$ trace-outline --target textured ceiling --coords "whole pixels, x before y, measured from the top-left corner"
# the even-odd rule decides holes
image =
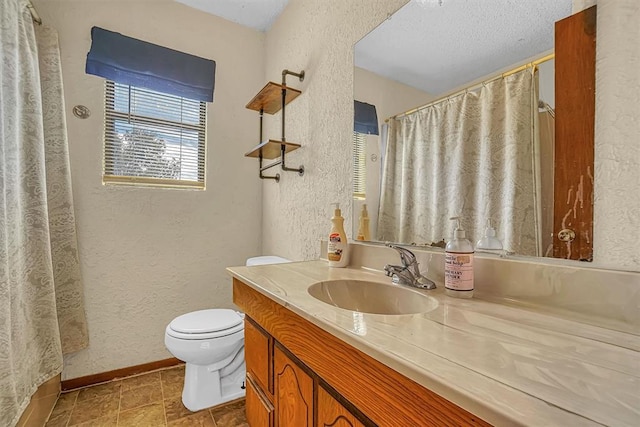
[[[380,75],[436,95],[444,94],[467,83],[552,49],[553,45],[554,22],[571,14],[572,0],[411,0],[408,4],[357,43],[355,49],[355,65]],[[260,31],[267,31],[288,3],[288,0],[174,0],[203,11]]]
[[[408,4],[357,43],[355,49],[355,65],[377,74],[422,90],[434,95],[444,94],[467,83],[554,48],[554,22],[570,15],[572,7],[572,0],[411,0]]]
[[[287,4],[289,0],[174,0],[192,7],[228,20],[263,32],[268,30]]]

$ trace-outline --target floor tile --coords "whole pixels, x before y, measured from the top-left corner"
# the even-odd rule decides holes
[[[159,372],[163,381],[165,380],[178,378],[182,379],[184,378],[185,370],[185,366],[184,364],[175,367],[163,370]]]
[[[74,427],[117,427],[118,413],[109,415],[98,418],[94,420],[89,421],[85,423],[81,423]]]
[[[121,381],[114,381],[106,383],[81,389],[79,392],[77,400],[78,403],[83,400],[91,399],[107,395],[118,394],[120,393],[121,385]]]
[[[171,422],[194,414],[194,413],[187,409],[182,402],[182,399],[179,395],[178,397],[174,397],[164,400],[165,412],[166,412],[167,422]],[[196,412],[196,414],[202,412],[202,411]],[[203,411],[208,412],[206,409]]]
[[[65,427],[70,419],[71,413],[71,409],[65,410],[58,410],[54,409],[47,422],[45,427]]]
[[[58,399],[54,411],[58,409],[63,411],[65,410],[69,410],[73,408],[76,402],[79,392],[80,391],[71,391],[73,392],[62,393]]]
[[[41,385],[37,390],[32,396],[31,399],[39,399],[43,397],[54,395],[58,395],[60,388],[60,374],[58,374]]]
[[[26,426],[42,426],[46,423],[56,404],[58,398],[58,394],[54,394],[36,399],[32,399],[30,404],[33,408],[25,425]]]
[[[184,369],[175,368],[169,370],[161,371],[161,381],[163,394],[165,399],[171,397],[181,396],[182,394],[184,382]]]
[[[158,388],[160,388],[160,372],[152,372],[152,373],[140,375],[123,379],[121,382],[123,392],[129,390],[145,386],[153,385],[157,385]]]
[[[194,413],[184,407],[181,396],[183,386],[185,367],[183,366],[114,381],[62,394],[59,399],[46,425],[48,427],[144,427],[167,426],[180,427],[248,427],[245,414],[245,400],[241,399]]]
[[[165,398],[174,397],[180,397],[182,394],[183,388],[183,384],[181,383],[169,383],[163,382],[162,385],[162,391]]]
[[[52,427],[65,427],[70,418],[72,410],[75,405],[77,397],[79,393],[78,391],[72,391],[74,392],[64,393],[60,395],[48,420],[45,426]]]
[[[16,427],[27,427],[27,424],[30,416],[33,409],[30,404],[27,407],[21,415],[16,425]]]
[[[209,411],[202,411],[202,412],[172,421],[169,421],[167,425],[170,427],[217,427]]]
[[[217,427],[238,427],[243,425],[247,423],[245,411],[244,407],[231,409],[223,407],[221,407],[214,409],[210,410],[211,414],[215,421]]]
[[[115,393],[104,395],[90,399],[78,400],[71,414],[69,425],[70,426],[94,420],[107,415],[117,414],[119,406],[119,395]]]
[[[118,419],[118,427],[147,427],[166,426],[163,404],[160,402],[138,408],[121,412]]]
[[[245,398],[241,398],[223,404],[215,407],[209,408],[213,411],[214,411],[219,408],[223,408],[228,411],[236,409],[244,409],[245,407]]]
[[[162,402],[162,391],[159,379],[157,384],[153,384],[122,391],[120,401],[120,411],[124,411],[157,402]]]

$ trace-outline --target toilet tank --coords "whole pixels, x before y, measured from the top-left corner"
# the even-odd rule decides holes
[[[278,256],[259,256],[257,257],[253,257],[246,260],[246,266],[264,265],[271,264],[287,263],[292,261]]]

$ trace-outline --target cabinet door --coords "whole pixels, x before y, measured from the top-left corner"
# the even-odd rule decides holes
[[[251,427],[274,427],[274,422],[273,418],[274,414],[274,409],[272,405],[255,384],[251,374],[247,374],[246,391],[246,415],[248,423]]]
[[[318,387],[318,420],[317,427],[364,427],[364,425],[359,421],[345,408],[326,391],[322,387]]]
[[[276,347],[274,353],[274,395],[276,411],[276,422],[279,427],[313,427],[313,379],[301,368],[286,355],[283,351]]]
[[[273,340],[268,334],[258,327],[249,318],[245,318],[245,358],[246,368],[256,382],[256,385],[265,392],[273,393],[270,367],[271,369],[271,351]]]

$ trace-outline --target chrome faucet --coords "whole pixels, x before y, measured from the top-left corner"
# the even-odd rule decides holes
[[[392,282],[398,284],[406,285],[429,290],[437,288],[434,282],[428,279],[420,273],[419,266],[414,253],[407,249],[391,243],[387,243],[386,246],[396,250],[400,256],[402,266],[390,265],[388,264],[383,267],[387,276],[392,277]]]

